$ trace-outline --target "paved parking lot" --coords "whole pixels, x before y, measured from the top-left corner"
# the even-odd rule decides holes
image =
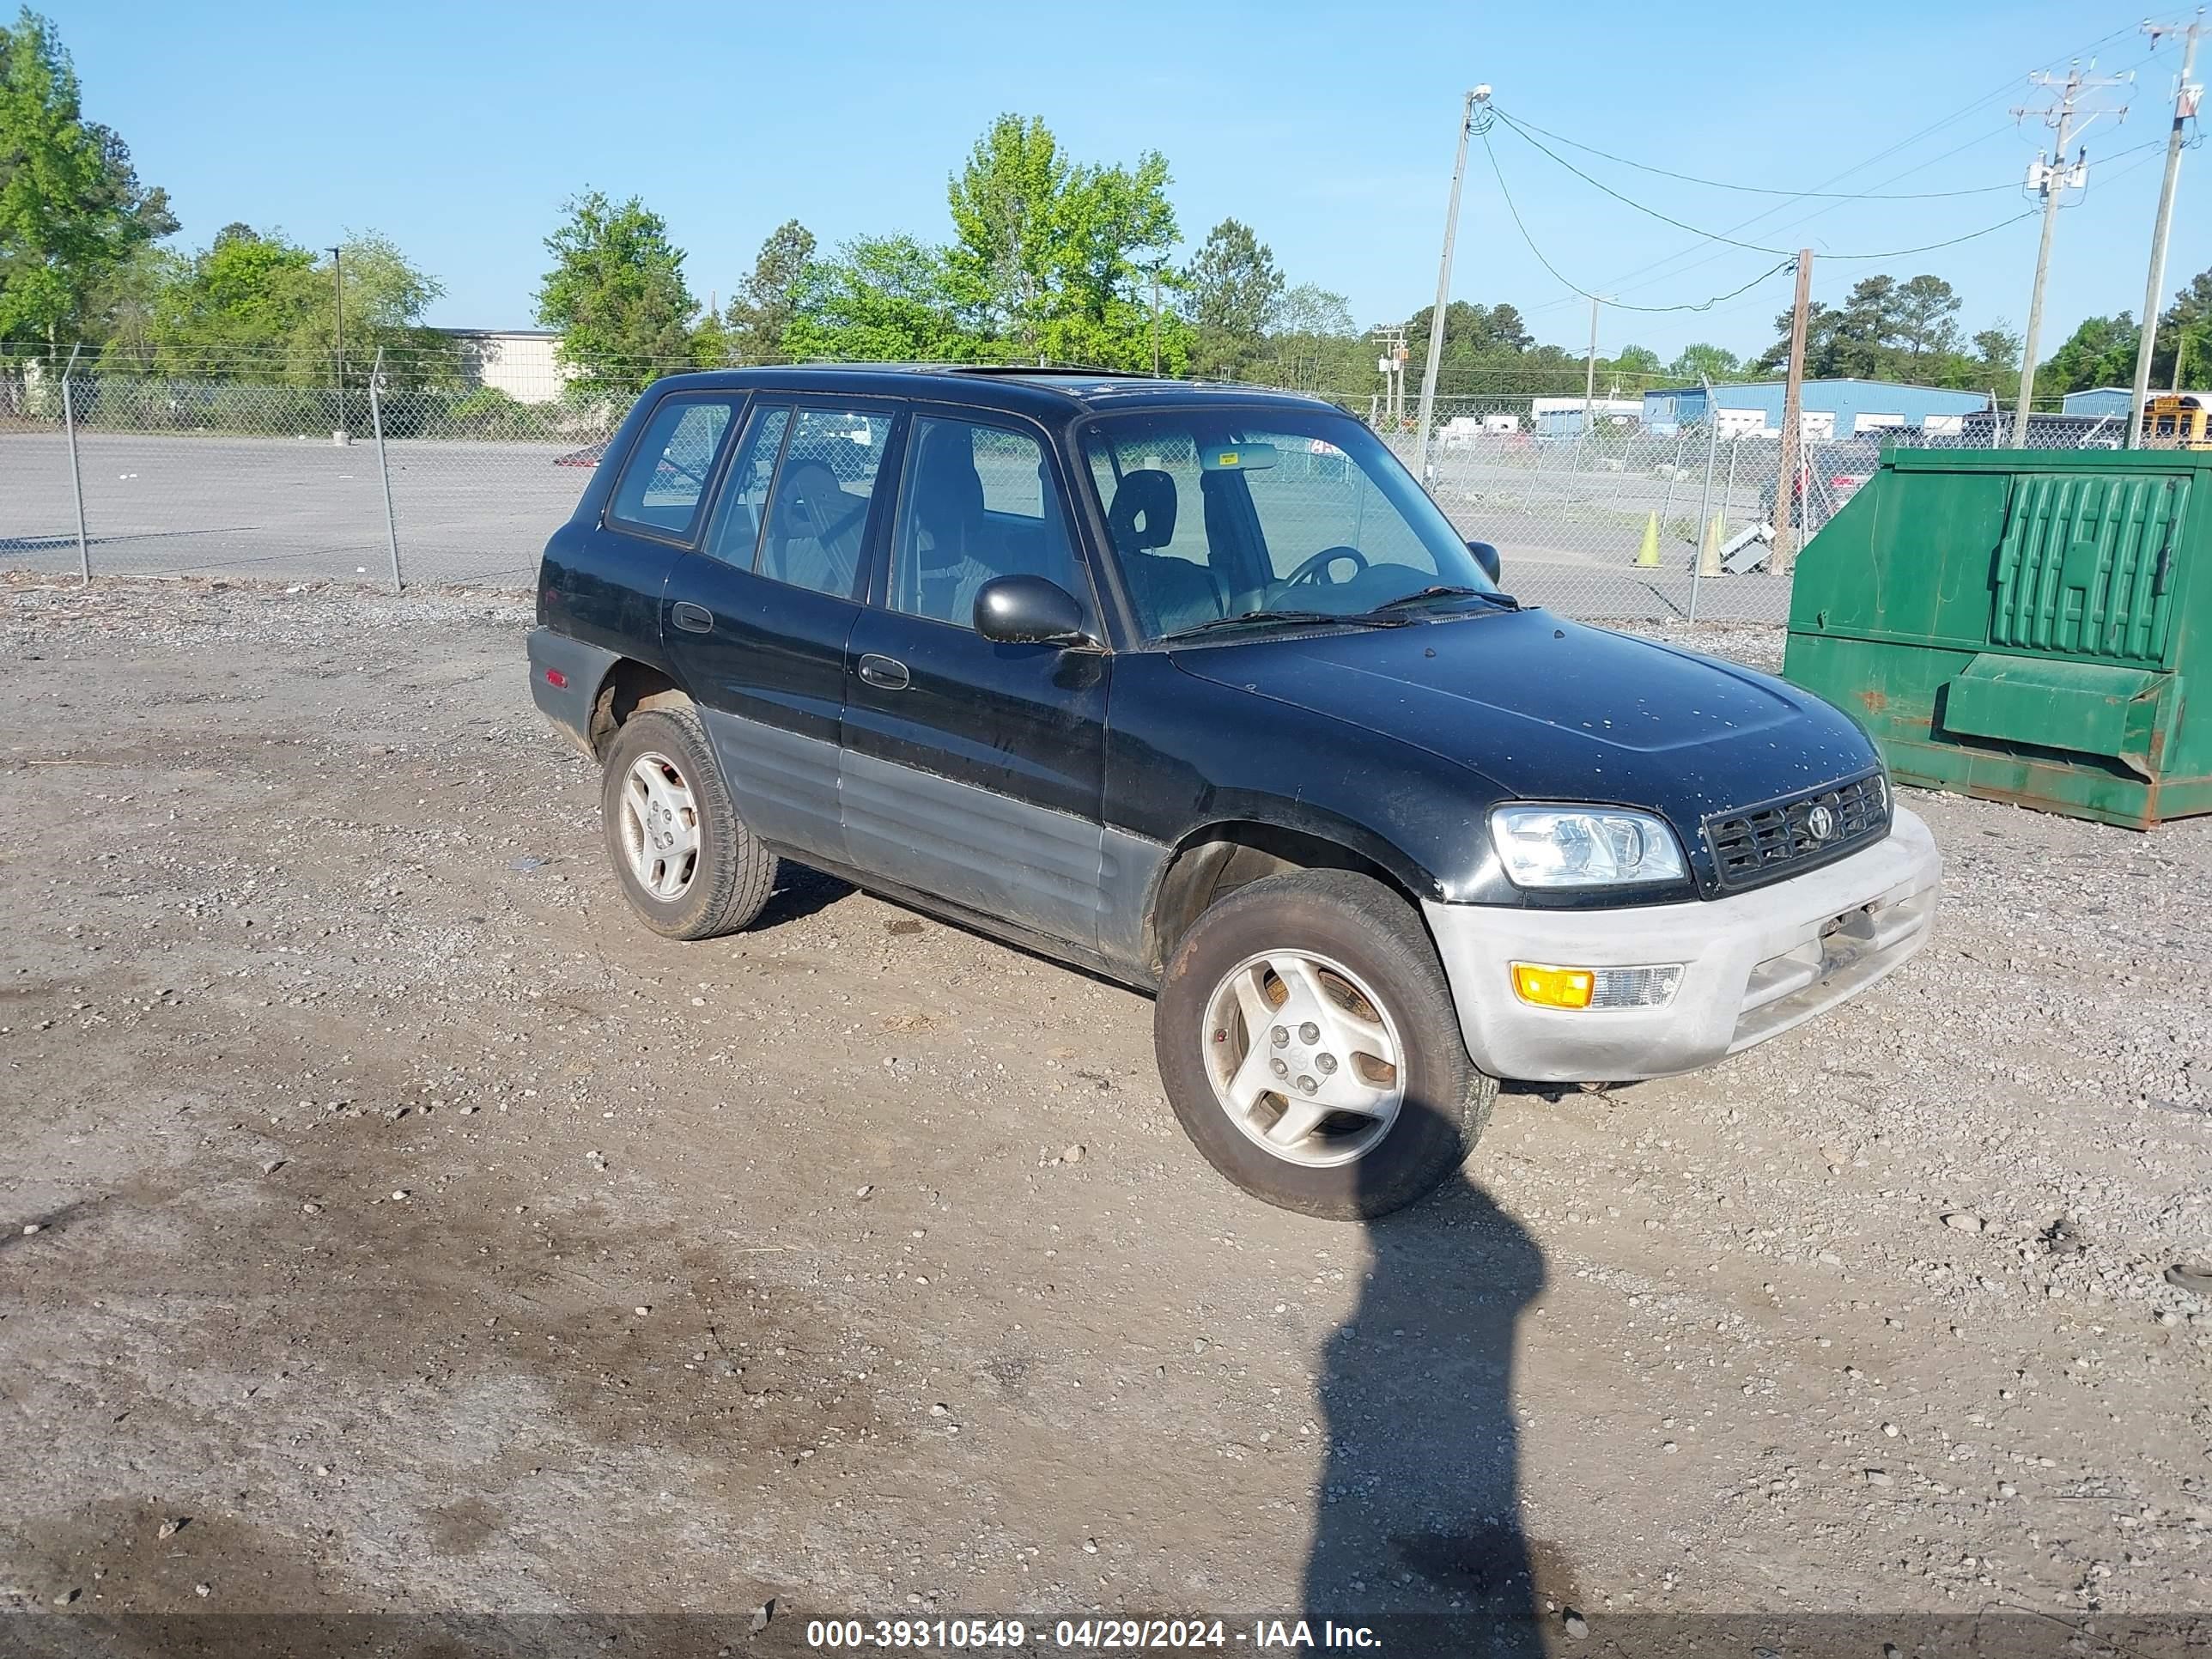
[[[113,434],[93,430],[81,435],[79,461],[90,561],[95,572],[386,583],[392,562],[375,447],[365,436],[342,448],[322,437],[271,438]],[[409,440],[387,444],[403,577],[412,582],[527,586],[547,535],[570,514],[590,471],[555,463],[575,446]],[[57,433],[0,434],[0,567],[75,572],[79,563],[66,441]]]
[[[711,945],[669,944],[629,921],[600,850],[594,776],[528,706],[516,600],[208,582],[0,581],[0,1606],[50,1645],[62,1616],[272,1612],[717,1613],[789,1644],[818,1615],[1104,1611],[1471,1614],[1532,1603],[1551,1642],[1653,1615],[1863,1615],[1850,1651],[1914,1653],[1912,1615],[2019,1614],[2057,1650],[2088,1622],[2211,1610],[2211,1307],[2190,1276],[2212,1255],[2212,1120],[2204,1043],[2212,826],[2141,836],[1971,801],[1918,795],[1949,866],[1938,939],[1909,970],[1836,1014],[1705,1074],[1603,1092],[1509,1091],[1460,1188],[1368,1231],[1274,1212],[1225,1187],[1182,1141],[1155,1083],[1146,1000],[793,869],[759,927]],[[1699,636],[1771,661],[1771,633]]]
[[[323,439],[112,434],[94,429],[82,435],[80,459],[89,558],[95,573],[186,574],[244,579],[388,583],[391,562],[374,447],[362,436],[343,449]],[[1579,617],[1669,620],[1690,614],[1693,550],[1674,530],[1697,515],[1695,485],[1668,486],[1644,477],[1479,465],[1448,451],[1437,497],[1465,534],[1496,542],[1507,559],[1507,585],[1525,599]],[[574,446],[408,439],[387,444],[401,569],[408,583],[526,586],[547,535],[570,514],[590,472],[555,461]],[[64,441],[58,433],[0,433],[0,568],[66,573],[78,567],[76,511]],[[1701,618],[1778,621],[1787,613],[1788,583],[1756,574],[1704,581],[1696,605]],[[1634,567],[1644,514],[1663,509],[1669,526],[1658,568]],[[1733,522],[1748,521],[1757,491],[1740,485]]]

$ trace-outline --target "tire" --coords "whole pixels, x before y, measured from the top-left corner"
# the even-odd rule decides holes
[[[1187,1134],[1211,1164],[1245,1192],[1282,1208],[1333,1219],[1371,1219],[1416,1202],[1460,1169],[1488,1121],[1499,1085],[1472,1065],[1441,964],[1418,915],[1401,896],[1374,879],[1343,872],[1313,870],[1255,881],[1203,912],[1180,942],[1166,970],[1155,1009],[1155,1054],[1167,1095]],[[1325,994],[1314,1023],[1275,1022],[1284,1010],[1315,1012],[1315,988]],[[1328,1113],[1309,1132],[1297,1133],[1293,1109]],[[1253,1097],[1253,1085],[1279,1078],[1290,1086]],[[1358,1099],[1361,1112],[1328,1109],[1333,1099]],[[1245,1070],[1256,1037],[1264,1072]],[[1269,1133],[1291,1134],[1288,1148],[1264,1144]],[[1395,1091],[1399,1101],[1386,1122],[1380,1103]],[[1286,980],[1270,961],[1289,959],[1295,973]],[[1380,1066],[1385,1046],[1395,1052],[1395,1066]]]
[[[623,895],[645,924],[665,937],[696,941],[740,930],[757,918],[773,889],[778,860],[743,823],[697,716],[688,708],[661,708],[637,713],[621,727],[605,757],[600,797],[608,853]],[[635,851],[645,826],[644,814],[652,814],[654,830],[667,838],[666,849],[651,842],[645,871]],[[679,856],[652,858],[665,850]],[[657,791],[647,774],[660,781]],[[675,809],[664,817],[655,808]]]

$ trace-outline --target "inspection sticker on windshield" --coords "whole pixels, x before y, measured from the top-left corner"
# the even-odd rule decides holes
[[[1207,471],[1263,470],[1273,467],[1278,460],[1275,445],[1266,443],[1252,443],[1238,446],[1205,446],[1199,450],[1201,469]]]

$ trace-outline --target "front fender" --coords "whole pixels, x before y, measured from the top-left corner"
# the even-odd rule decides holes
[[[1117,659],[1109,717],[1104,799],[1107,828],[1171,850],[1187,847],[1221,825],[1266,824],[1340,844],[1384,870],[1414,897],[1447,902],[1496,902],[1498,896],[1486,814],[1507,793],[1484,775],[1424,748],[1340,719],[1291,707],[1254,692],[1184,674],[1162,653],[1133,653]]]

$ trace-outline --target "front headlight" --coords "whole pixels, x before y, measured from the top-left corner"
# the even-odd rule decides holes
[[[1684,879],[1686,872],[1679,843],[1667,823],[1651,814],[1626,809],[1509,804],[1492,810],[1490,820],[1492,840],[1507,874],[1519,886],[1533,888],[1588,888]]]

